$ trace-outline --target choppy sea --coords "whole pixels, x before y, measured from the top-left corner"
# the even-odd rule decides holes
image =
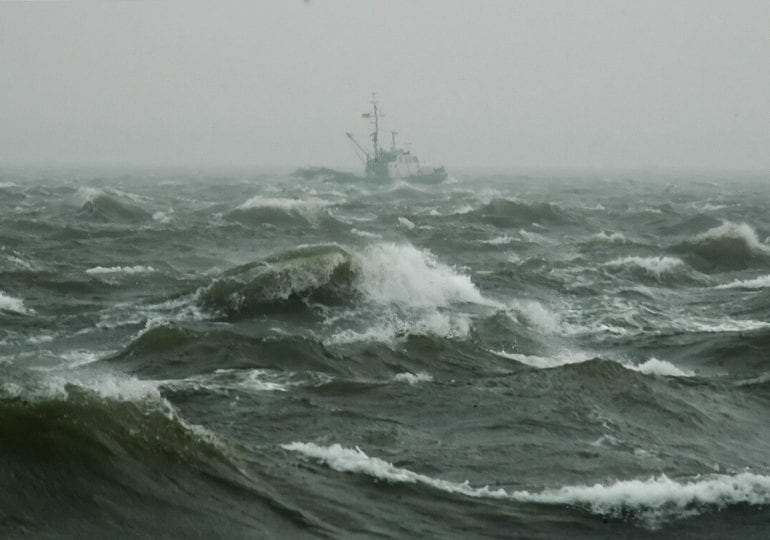
[[[0,169],[0,537],[356,538],[768,538],[770,528],[770,176],[680,173],[548,174],[519,175],[465,173],[438,185],[366,182],[329,171],[297,174],[62,169]]]

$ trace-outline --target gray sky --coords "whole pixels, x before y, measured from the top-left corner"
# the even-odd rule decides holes
[[[364,137],[368,128],[361,117],[372,91],[377,91],[385,114],[384,128],[394,127],[424,161],[460,166],[529,167],[684,167],[770,170],[770,1],[646,1],[384,0],[279,0],[238,2],[0,3],[0,161],[25,161],[256,165],[328,165],[356,169],[359,165],[343,132],[350,130]]]

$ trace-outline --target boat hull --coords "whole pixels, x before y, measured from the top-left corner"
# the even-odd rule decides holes
[[[411,183],[428,184],[438,184],[444,181],[449,177],[444,167],[436,168],[429,172],[424,172],[419,174],[405,175],[400,175],[396,176],[381,174],[367,174],[365,178],[368,180],[383,182],[389,182],[401,180]]]

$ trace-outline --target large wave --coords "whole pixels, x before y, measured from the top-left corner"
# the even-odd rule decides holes
[[[87,200],[81,207],[78,212],[79,217],[96,221],[122,223],[135,223],[149,221],[152,219],[152,215],[147,211],[135,203],[101,191],[95,190],[89,190],[87,194]]]
[[[289,511],[267,497],[243,471],[234,450],[205,429],[186,423],[152,383],[110,374],[35,375],[28,372],[5,378],[0,390],[0,475],[4,483],[0,498],[2,536],[102,536],[109,532],[142,536],[165,536],[170,529],[183,536],[249,535],[262,528],[264,519],[276,526],[290,524]],[[245,499],[257,509],[258,520],[233,509]],[[163,523],[156,520],[158,506],[164,509]]]
[[[333,245],[319,245],[300,248],[258,261],[237,267],[225,272],[208,286],[198,291],[198,297],[203,306],[213,311],[230,316],[245,316],[274,311],[306,308],[315,304],[338,304],[347,300],[353,292],[352,284],[354,279],[352,255],[340,247]]]
[[[225,215],[228,220],[233,221],[249,226],[270,225],[274,226],[303,228],[310,227],[321,227],[328,229],[340,230],[345,228],[344,224],[332,217],[325,208],[330,204],[326,201],[315,199],[303,199],[275,198],[255,196]]]
[[[669,256],[657,257],[626,256],[604,263],[603,267],[612,272],[627,276],[639,281],[653,281],[657,283],[672,284],[688,284],[703,283],[707,278],[691,268],[681,259]]]
[[[529,203],[496,198],[479,208],[462,215],[465,217],[479,219],[497,226],[518,227],[529,225],[533,223],[544,224],[556,224],[569,222],[570,218],[562,208],[550,203]]]
[[[732,270],[743,269],[759,265],[763,266],[770,263],[770,247],[759,240],[756,232],[749,224],[726,221],[719,226],[711,229],[673,247],[674,251],[684,254],[696,268],[707,270]]]
[[[279,310],[305,309],[319,304],[327,306],[359,300],[381,305],[395,305],[402,308],[435,309],[457,303],[494,304],[485,299],[469,277],[438,261],[431,253],[408,244],[376,243],[361,249],[348,249],[335,245],[319,245],[303,247],[236,268],[226,272],[198,292],[198,297],[206,308],[230,316],[243,316]]]

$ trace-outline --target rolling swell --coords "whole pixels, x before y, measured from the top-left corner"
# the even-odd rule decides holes
[[[0,386],[0,479],[5,487],[0,494],[0,531],[5,536],[103,535],[108,531],[130,536],[165,535],[169,530],[192,537],[237,536],[268,530],[308,529],[301,515],[273,499],[265,488],[257,487],[240,469],[229,450],[205,431],[187,425],[153,387],[134,381],[108,376],[84,382],[76,380],[53,382],[19,377]],[[233,509],[233,503],[248,500],[258,509],[250,518]],[[164,508],[164,520],[156,519],[158,508]]]
[[[340,357],[330,352],[318,341],[297,336],[256,338],[222,330],[199,331],[168,324],[148,329],[117,354],[102,361],[107,364],[120,367],[124,371],[147,378],[184,378],[194,374],[211,373],[219,369],[252,369],[265,368],[288,371],[318,371],[345,374],[348,370]]]
[[[142,208],[129,202],[107,194],[100,192],[92,195],[90,199],[85,202],[78,211],[78,217],[84,219],[108,223],[138,223],[148,221],[152,218],[151,214]]]
[[[347,230],[347,226],[333,217],[323,208],[328,204],[324,201],[310,201],[295,199],[273,198],[266,198],[257,196],[225,214],[226,219],[249,227],[269,226],[289,228],[317,228],[327,231],[339,232]]]
[[[633,281],[653,282],[671,285],[702,284],[707,280],[706,276],[695,271],[679,258],[666,256],[662,257],[649,257],[629,256],[612,260],[602,265],[609,271],[629,278]]]
[[[295,170],[292,174],[293,177],[307,181],[335,182],[342,183],[361,182],[362,178],[351,173],[324,167],[307,167]]]
[[[496,198],[482,207],[462,215],[466,218],[477,219],[498,226],[507,227],[528,225],[533,223],[544,224],[566,224],[572,220],[562,208],[550,203],[528,203]]]

